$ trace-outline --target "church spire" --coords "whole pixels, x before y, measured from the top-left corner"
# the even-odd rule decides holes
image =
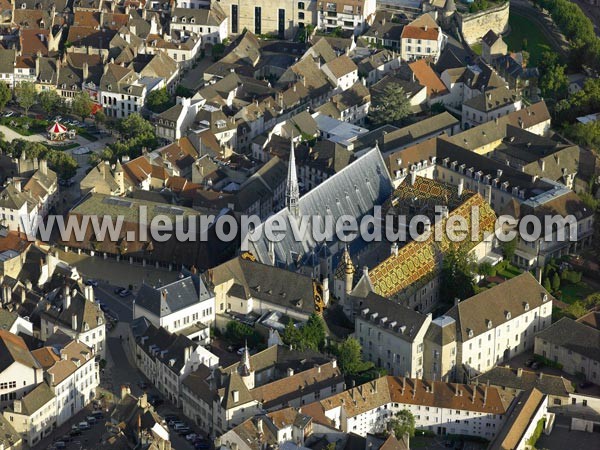
[[[288,169],[286,189],[285,197],[286,201],[286,206],[291,214],[296,217],[299,215],[299,190],[298,183],[295,160],[294,143],[292,134],[291,139],[291,145]]]
[[[252,371],[250,360],[250,356],[248,347],[246,341],[239,366],[238,367],[239,372],[242,377],[245,377],[250,375]]]

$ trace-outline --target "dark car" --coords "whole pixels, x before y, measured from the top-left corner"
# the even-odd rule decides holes
[[[209,442],[205,440],[200,440],[202,441],[198,441],[194,442],[194,448],[197,450],[209,449],[210,447]]]
[[[167,423],[177,421],[179,420],[179,417],[177,415],[173,414],[168,414],[164,416],[165,421],[167,421]]]
[[[159,397],[157,396],[149,396],[148,400],[151,405],[155,407],[159,406],[165,402]]]
[[[584,388],[588,388],[594,385],[593,384],[593,383],[587,380],[580,383],[579,384],[579,388],[586,389]]]
[[[85,283],[86,285],[96,287],[98,286],[98,281],[93,279],[88,279]]]
[[[74,436],[79,436],[83,433],[80,430],[76,429],[72,429],[69,433],[69,435],[73,437]]]
[[[531,367],[532,365],[535,361],[533,358],[528,359],[525,363],[526,368],[527,367]]]
[[[178,430],[176,430],[179,435],[184,436],[192,432],[191,431],[189,428],[185,427],[186,428],[181,428]]]
[[[103,412],[99,411],[96,411],[91,414],[91,415],[97,419],[99,420],[104,418],[104,416]]]
[[[536,370],[540,369],[543,365],[541,362],[535,361],[534,361],[531,366],[532,369]]]
[[[115,287],[114,292],[115,294],[119,294],[121,291],[125,290],[125,288],[119,287]]]
[[[123,289],[117,294],[121,297],[124,298],[129,296],[130,294],[131,296],[131,291],[127,289]]]

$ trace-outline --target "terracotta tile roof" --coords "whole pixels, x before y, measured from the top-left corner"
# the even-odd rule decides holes
[[[39,349],[33,350],[31,353],[43,368],[45,370],[46,370],[53,366],[56,362],[60,360],[60,357],[56,353],[52,347],[44,347]]]
[[[40,29],[22,29],[20,32],[20,38],[21,52],[22,56],[35,56],[39,52],[41,52],[42,56],[48,56],[48,40],[50,36],[50,32],[48,30]]]
[[[302,407],[300,411],[304,414],[312,417],[315,421],[330,426],[334,426],[328,412],[337,408],[343,408],[343,417],[352,418],[391,403],[396,403],[425,406],[501,415],[506,413],[515,396],[493,387],[440,382],[427,382],[423,380],[399,377],[387,376],[372,381],[327,398]],[[338,421],[337,427],[341,427]]]
[[[442,81],[429,65],[425,59],[421,59],[408,64],[419,83],[427,88],[427,96],[434,96],[444,94],[448,92],[446,87]]]
[[[96,28],[100,27],[100,12],[95,11],[83,10],[75,10],[73,21],[73,25],[76,26]]]
[[[17,231],[9,231],[6,235],[0,238],[0,252],[8,250],[12,250],[20,253],[26,249],[31,243],[27,238],[25,234]]]
[[[546,396],[538,390],[534,388],[530,391],[522,394],[517,405],[511,412],[499,433],[487,449],[492,450],[509,450],[521,448],[522,441],[527,430],[531,424],[537,412],[542,406]]]
[[[430,14],[424,14],[403,28],[401,36],[404,39],[437,40],[440,32],[438,25]]]
[[[256,388],[250,391],[253,398],[261,402],[264,408],[269,409],[278,405],[282,405],[286,404],[291,400],[295,399],[302,395],[306,395],[311,392],[319,391],[325,387],[334,385],[339,383],[343,383],[344,379],[339,368],[331,363],[327,363],[316,367],[312,368],[264,385]]]
[[[0,373],[15,362],[22,364],[30,368],[38,368],[39,366],[37,362],[30,352],[22,338],[5,330],[0,330]]]

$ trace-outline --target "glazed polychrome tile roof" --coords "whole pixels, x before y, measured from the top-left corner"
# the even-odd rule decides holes
[[[443,254],[449,250],[453,244],[444,232],[440,242],[436,242],[434,238],[436,233],[432,232],[429,238],[423,242],[411,241],[400,249],[396,255],[393,254],[369,272],[369,277],[375,293],[384,297],[392,297],[416,283],[421,284],[432,279],[441,266]],[[481,195],[466,190],[459,199],[463,202],[450,212],[450,216],[461,216],[467,221],[467,235],[461,244],[469,251],[485,238],[485,233],[494,233],[496,215]],[[408,193],[414,196],[415,192],[420,190],[423,194],[428,193],[433,196],[444,197],[450,193],[447,204],[453,205],[453,198],[457,199],[457,192],[451,187],[435,181],[417,177],[414,185],[407,184],[400,187],[393,196],[406,199]],[[479,218],[479,232],[476,238],[472,240],[471,213],[472,209],[478,208]],[[445,231],[446,218],[441,223],[441,229]]]

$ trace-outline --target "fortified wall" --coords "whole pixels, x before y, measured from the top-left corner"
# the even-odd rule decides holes
[[[473,44],[480,40],[489,30],[493,30],[497,34],[503,34],[508,30],[509,8],[509,3],[507,0],[504,4],[493,7],[486,10],[473,13],[460,13],[456,14],[459,27],[465,40],[469,44]]]

